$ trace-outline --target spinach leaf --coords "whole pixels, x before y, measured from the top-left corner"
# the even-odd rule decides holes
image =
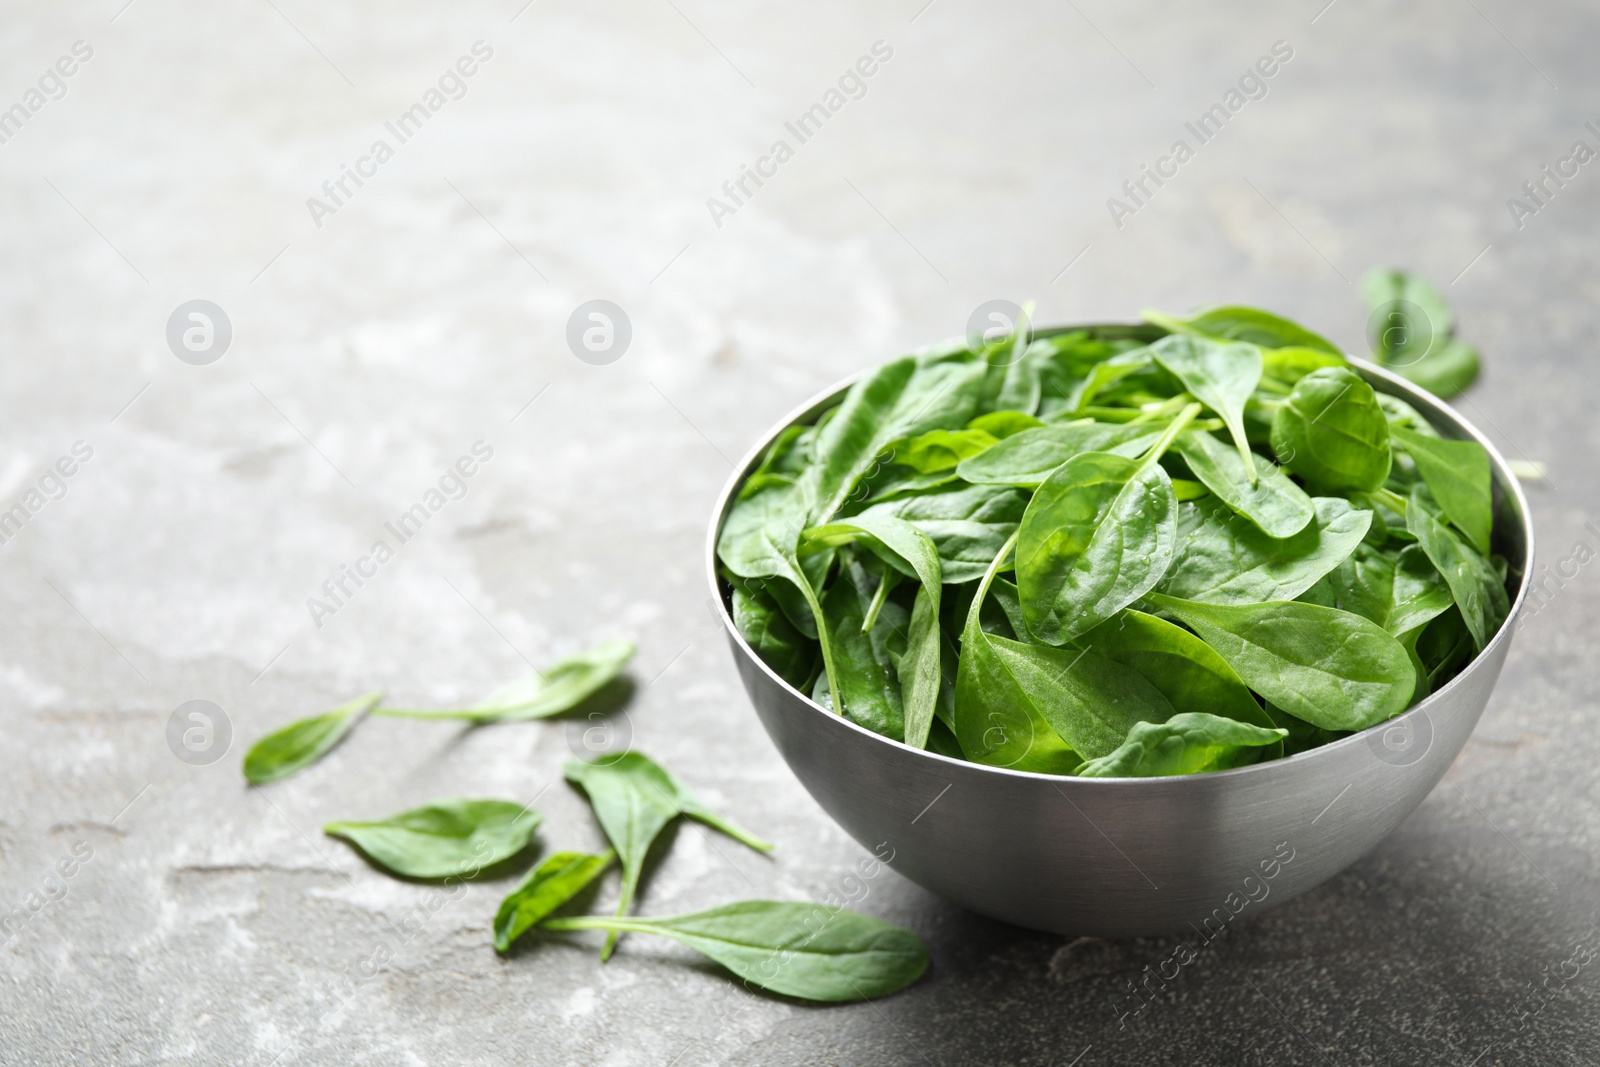
[[[575,708],[618,676],[635,653],[633,642],[618,639],[606,641],[586,651],[566,658],[538,673],[505,686],[480,702],[463,709],[401,709],[382,707],[373,710],[375,715],[404,718],[453,719],[487,722],[523,721],[559,715]]]
[[[404,877],[430,879],[458,876],[474,877],[483,870],[517,855],[529,846],[542,817],[524,805],[505,800],[456,798],[437,801],[376,821],[337,821],[324,824],[324,833],[346,840],[379,866]]]
[[[971,428],[960,430],[933,430],[891,446],[895,462],[923,474],[931,474],[954,470],[961,461],[980,454],[998,442],[999,438],[985,430]]]
[[[750,900],[674,917],[617,919],[596,916],[550,919],[542,925],[549,930],[605,929],[667,936],[709,957],[745,981],[777,993],[813,1001],[836,1002],[872,999],[896,992],[918,979],[928,967],[928,951],[919,937],[908,931],[849,910],[821,904]]]
[[[726,516],[717,544],[717,556],[734,575],[748,579],[779,579],[768,588],[781,605],[784,601],[777,591],[785,581],[803,598],[811,617],[809,630],[795,612],[785,612],[800,631],[819,640],[826,674],[831,677],[834,672],[832,647],[826,627],[818,627],[815,620],[822,616],[818,595],[798,557],[798,541],[812,508],[813,488],[807,479],[790,485],[769,488],[737,501]],[[817,557],[826,574],[827,557]]]
[[[957,468],[957,475],[967,482],[979,485],[1001,485],[1035,488],[1066,461],[1084,452],[1107,452],[1131,458],[1139,455],[1161,436],[1163,427],[1148,424],[1126,425],[1081,421],[1047,426],[1014,434],[982,453],[961,463]]]
[[[800,687],[811,677],[816,656],[814,647],[786,618],[760,580],[735,579],[729,583],[732,587],[732,617],[738,632],[767,665],[792,686]]]
[[[859,563],[852,561],[841,567],[839,578],[825,595],[824,614],[835,650],[835,674],[831,679],[819,680],[818,697],[825,681],[829,706],[851,721],[894,740],[902,740],[905,733],[903,695],[894,664],[906,654],[909,621],[902,607],[890,601],[881,605],[879,624],[867,629],[865,624],[872,600],[873,581]]]
[[[1263,372],[1263,357],[1260,349],[1253,344],[1220,342],[1203,338],[1174,334],[1151,345],[1150,350],[1157,362],[1180,380],[1186,390],[1223,419],[1237,447],[1243,468],[1251,485],[1256,483],[1257,475],[1243,421],[1244,406],[1254,392]]]
[[[990,634],[987,638],[991,667],[999,667],[1054,732],[1084,759],[1093,759],[1116,750],[1135,723],[1164,721],[1174,715],[1174,707],[1160,691],[1138,672],[1099,653],[1091,647],[1065,649],[1021,642]],[[988,695],[992,699],[1005,693],[1006,686],[995,686]]]
[[[1369,492],[1381,486],[1390,472],[1389,424],[1371,386],[1352,371],[1344,368],[1328,368],[1303,376],[1274,415],[1270,441],[1279,461],[1315,488]]]
[[[1200,481],[1232,510],[1247,518],[1271,538],[1286,538],[1306,528],[1316,514],[1311,498],[1273,463],[1253,453],[1247,453],[1255,471],[1254,479],[1248,475],[1238,454],[1224,445],[1210,433],[1198,431],[1181,435],[1173,446]]]
[[[1374,270],[1363,277],[1362,285],[1372,310],[1369,320],[1375,332],[1371,342],[1378,362],[1441,397],[1448,398],[1465,390],[1477,377],[1479,360],[1476,350],[1454,338],[1455,316],[1441,294],[1421,276],[1398,270]]]
[[[1258,761],[1265,746],[1271,746],[1288,735],[1288,730],[1265,728],[1204,713],[1192,712],[1175,715],[1163,723],[1139,722],[1132,727],[1124,744],[1108,755],[1087,762],[1075,772],[1082,777],[1149,777],[1191,774],[1235,768]]]
[[[769,852],[773,846],[719,815],[698,801],[672,774],[641,753],[630,751],[619,757],[606,757],[599,762],[569,761],[563,769],[566,780],[583,788],[607,837],[621,860],[623,871],[622,892],[616,915],[624,915],[631,906],[649,848],[664,827],[680,814],[702,821],[752,848]],[[618,934],[613,930],[602,951],[602,960],[610,957]]]
[[[1350,731],[1326,730],[1295,717],[1268,701],[1264,710],[1274,727],[1286,730],[1283,755],[1287,757],[1333,742],[1349,735]]]
[[[998,410],[974,418],[968,425],[968,430],[982,430],[997,439],[1003,439],[1025,430],[1044,427],[1045,423],[1032,415],[1020,411],[1008,410]]]
[[[1372,513],[1340,498],[1312,497],[1316,517],[1300,532],[1283,539],[1269,537],[1250,521],[1218,504],[1180,507],[1177,540],[1182,547],[1158,588],[1169,596],[1211,603],[1240,605],[1297,598],[1352,553],[1367,532]]]
[[[953,731],[966,758],[975,762],[1043,773],[1069,774],[1082,761],[1043,717],[1041,705],[1057,697],[1059,686],[1047,686],[1038,691],[1023,684],[996,651],[991,637],[980,625],[981,606],[992,582],[1015,543],[1015,534],[997,554],[980,582],[965,619],[954,698]]]
[[[1486,558],[1436,517],[1433,509],[1435,505],[1426,485],[1420,483],[1413,488],[1406,510],[1406,527],[1448,584],[1457,607],[1477,649],[1481,651],[1509,612],[1509,598],[1502,579]]]
[[[495,949],[505,954],[516,939],[573,898],[604,872],[615,860],[616,852],[608,850],[604,854],[595,855],[573,852],[563,852],[551,856],[531,872],[524,881],[501,902],[493,923]]]
[[[1035,493],[1019,526],[1016,564],[1023,614],[1031,634],[1040,641],[1059,646],[1101,623],[1154,587],[1169,567],[1176,551],[1176,503],[1167,473],[1156,463],[1133,461],[1104,452],[1089,452],[1073,457],[1051,474]]]
[[[905,716],[900,730],[886,734],[918,748],[925,746],[939,692],[940,672],[940,609],[943,578],[938,549],[928,534],[902,519],[885,513],[864,513],[852,519],[807,531],[804,536],[809,541],[861,534],[887,551],[886,561],[912,573],[921,583],[903,639],[903,652],[895,657],[899,699]],[[856,641],[844,635],[834,639],[842,645],[844,640]],[[880,594],[887,583],[879,585]]]
[[[1370,619],[1398,638],[1451,608],[1454,602],[1449,586],[1419,545],[1407,545],[1396,554],[1390,554],[1363,543],[1331,573],[1332,589],[1341,607]]]
[[[1407,707],[1416,681],[1409,656],[1396,639],[1368,619],[1348,612],[1299,602],[1272,602],[1249,605],[1204,604],[1152,593],[1146,599],[1194,629],[1202,639],[1222,656],[1250,688],[1300,719],[1325,729],[1359,730],[1392,717]]]
[[[1292,386],[1308,373],[1328,367],[1348,366],[1348,361],[1341,355],[1309,347],[1270,348],[1263,352],[1264,361],[1263,376]]]
[[[1081,645],[1137,672],[1160,691],[1173,708],[1269,727],[1274,726],[1236,672],[1219,654],[1190,632],[1164,619],[1128,608],[1084,637]]]
[[[1017,529],[1029,500],[1027,494],[1004,486],[968,485],[911,496],[869,507],[850,521],[880,514],[902,519],[928,535],[938,550],[942,579],[948,585],[975,581],[983,575],[1003,544]]]
[[[1320,351],[1343,359],[1339,349],[1323,337],[1289,320],[1259,309],[1242,306],[1229,306],[1209,309],[1187,320],[1148,310],[1142,314],[1145,319],[1174,333],[1221,340],[1248,342],[1264,349],[1285,348],[1304,348]]]
[[[320,759],[351,731],[365,714],[378,704],[384,694],[375,691],[320,715],[297,721],[268,734],[253,745],[244,758],[242,773],[251,784],[258,785],[286,778]]]
[[[916,436],[933,429],[960,429],[975,415],[985,369],[982,361],[907,357],[884,365],[850,387],[834,414],[817,432],[815,441],[816,463],[806,472],[810,508],[805,524],[814,525],[826,521],[840,510],[887,445],[900,438]]]
[[[1444,514],[1467,538],[1470,544],[1481,554],[1489,554],[1493,512],[1490,463],[1487,451],[1478,442],[1467,440],[1448,440],[1420,435],[1398,426],[1391,426],[1391,433],[1415,463],[1419,473]]]

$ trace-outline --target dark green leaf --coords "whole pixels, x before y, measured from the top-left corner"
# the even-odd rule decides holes
[[[377,705],[383,693],[367,694],[324,714],[292,723],[262,738],[251,747],[243,762],[243,772],[249,783],[258,785],[288,777],[321,758],[349,733],[365,714]]]
[[[759,579],[745,580],[735,579],[732,583],[732,616],[739,633],[769,667],[790,684],[799,687],[811,677],[816,657],[816,646],[796,629],[779,609],[777,603],[763,587],[765,583]]]
[[[507,800],[455,798],[433,802],[380,820],[368,822],[346,821],[326,823],[323,832],[348,841],[375,863],[396,874],[414,878],[472,877],[487,868],[514,856],[530,845],[542,817],[524,805]]]
[[[1119,746],[1135,723],[1166,721],[1175,711],[1163,693],[1136,671],[1098,653],[1092,648],[1058,648],[1015,641],[995,635],[987,635],[991,665],[1000,667],[1052,730],[1085,760],[1108,754]],[[991,696],[1002,696],[1010,686],[997,686]]]
[[[867,541],[887,551],[887,562],[910,571],[921,583],[905,633],[898,635],[902,642],[895,659],[896,699],[902,703],[904,714],[902,730],[885,734],[919,748],[924,747],[938,695],[940,674],[939,617],[943,577],[937,548],[927,533],[891,514],[867,512],[845,521],[807,531],[802,538],[829,540],[839,536],[867,535]],[[841,677],[840,686],[846,686],[846,707],[850,705],[848,683]],[[868,639],[881,643],[887,636],[867,634]],[[846,655],[840,650],[841,670]],[[889,730],[895,729],[892,723],[884,723]]]
[[[1424,484],[1415,485],[1406,512],[1406,525],[1430,560],[1448,584],[1456,604],[1476,647],[1482,649],[1509,612],[1509,598],[1502,580],[1486,558],[1440,520],[1432,510],[1436,506]]]
[[[1330,574],[1333,592],[1340,606],[1373,621],[1397,637],[1420,626],[1451,608],[1454,600],[1449,586],[1419,545],[1408,545],[1395,555],[1362,544]]]
[[[1082,760],[1052,728],[1042,714],[1041,704],[1059,696],[1058,685],[1025,686],[996,651],[990,635],[979,624],[982,603],[1013,542],[1008,541],[986,572],[969,609],[962,635],[954,704],[954,732],[966,757],[975,762],[1033,772],[1069,774]],[[1026,681],[1035,682],[1035,672],[1030,672]]]
[[[1034,638],[1058,646],[1093,628],[1142,596],[1160,580],[1176,553],[1176,504],[1168,476],[1158,464],[1137,462],[1100,451],[1076,455],[1051,474],[1035,493],[1018,530],[1017,573],[1024,617]]]
[[[1251,483],[1255,481],[1256,473],[1243,420],[1243,410],[1263,375],[1263,355],[1254,344],[1225,342],[1174,334],[1149,346],[1153,357],[1181,381],[1187,391],[1223,419],[1238,449],[1241,464]]]
[[[1448,440],[1420,435],[1398,426],[1391,428],[1395,439],[1412,459],[1432,495],[1447,518],[1466,536],[1470,544],[1482,554],[1488,555],[1493,517],[1490,462],[1487,451],[1477,442],[1469,440]]]
[[[1391,465],[1388,422],[1371,387],[1350,369],[1328,368],[1304,376],[1277,410],[1272,425],[1272,446],[1280,463],[1306,480],[1312,487],[1333,490],[1373,491],[1384,483]]]
[[[1287,736],[1288,730],[1266,728],[1194,711],[1176,715],[1162,723],[1140,722],[1131,727],[1126,741],[1111,754],[1087,762],[1075,772],[1081,777],[1149,777],[1191,774],[1229,769],[1258,761],[1262,750]]]
[[[893,993],[918,979],[928,967],[928,953],[921,939],[911,932],[848,910],[820,904],[751,900],[675,917],[618,919],[583,917],[546,920],[544,927],[553,930],[603,929],[653,934],[672,938],[711,958],[745,981],[780,994],[816,1001],[835,1002],[872,999]]]
[[[572,899],[607,869],[615,860],[616,852],[610,850],[598,855],[573,852],[564,852],[553,855],[543,862],[501,902],[493,924],[495,949],[504,954],[518,937]]]
[[[858,563],[851,562],[841,567],[839,576],[825,596],[823,606],[835,654],[835,673],[828,682],[829,704],[837,711],[841,706],[838,696],[842,693],[842,715],[854,722],[893,740],[903,740],[905,732],[903,694],[894,664],[907,653],[909,618],[903,607],[891,601],[882,605],[877,623],[868,630],[863,629],[877,583]]]
[[[1128,608],[1084,637],[1080,644],[1137,672],[1159,690],[1173,708],[1183,712],[1203,712],[1215,716],[1269,727],[1273,725],[1237,674],[1224,659],[1191,632],[1158,617]]]
[[[1228,662],[1250,688],[1297,717],[1325,729],[1356,730],[1385,720],[1406,709],[1416,681],[1410,658],[1398,641],[1371,621],[1351,613],[1304,603],[1273,602],[1244,606],[1202,604],[1152,593],[1147,599],[1191,627]]]
[[[967,485],[912,496],[872,506],[853,518],[859,519],[871,515],[887,515],[903,519],[929,536],[938,550],[943,583],[956,584],[974,581],[981,577],[1002,546],[1018,527],[1029,500],[1027,493],[1003,486]]]
[[[1261,456],[1249,454],[1256,473],[1253,483],[1236,451],[1227,447],[1209,432],[1197,431],[1181,435],[1173,445],[1199,480],[1231,509],[1250,520],[1271,538],[1286,538],[1306,528],[1316,514],[1311,498],[1278,467]]]
[[[1181,548],[1159,588],[1169,596],[1210,603],[1247,605],[1265,601],[1294,600],[1332,570],[1362,542],[1373,513],[1354,507],[1342,498],[1312,497],[1316,517],[1300,532],[1282,540],[1265,535],[1255,524],[1218,504],[1184,505],[1180,510],[1177,541]]]

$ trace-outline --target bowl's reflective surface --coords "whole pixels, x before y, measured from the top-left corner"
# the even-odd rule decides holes
[[[1366,853],[1413,811],[1441,778],[1472,733],[1499,676],[1521,608],[1533,545],[1525,501],[1504,460],[1487,440],[1447,406],[1381,369],[1358,363],[1357,369],[1377,390],[1409,401],[1446,436],[1476,439],[1490,451],[1496,488],[1495,550],[1511,561],[1512,613],[1488,647],[1451,682],[1404,714],[1367,731],[1293,757],[1227,772],[1156,779],[1074,779],[1015,772],[944,758],[883,738],[823,710],[773,674],[740,638],[725,610],[722,614],[740,674],[761,722],[794,773],[832,818],[861,844],[891,858],[893,868],[932,891],[982,914],[1021,925],[1064,933],[1122,937],[1195,929],[1207,933],[1311,889]],[[777,431],[828,403],[846,381],[786,419],[754,448],[717,503],[708,546],[711,584],[720,603],[713,544],[734,490]]]

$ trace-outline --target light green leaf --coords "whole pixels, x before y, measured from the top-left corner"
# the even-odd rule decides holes
[[[1241,464],[1251,484],[1255,483],[1257,475],[1244,426],[1243,412],[1263,373],[1263,355],[1255,344],[1223,342],[1182,335],[1171,335],[1150,346],[1151,353],[1160,364],[1179,379],[1187,391],[1223,419],[1238,449]]]
[[[1271,538],[1286,538],[1306,528],[1316,514],[1311,498],[1276,465],[1253,452],[1249,454],[1255,471],[1254,480],[1248,475],[1237,452],[1228,448],[1209,432],[1195,431],[1180,436],[1173,445],[1199,480],[1231,509],[1250,520]]]
[[[258,740],[247,753],[243,762],[243,773],[251,784],[258,785],[286,778],[317,761],[339,743],[382,698],[382,692],[373,692],[357,698],[326,713],[289,724]]]
[[[341,821],[324,824],[324,833],[346,840],[375,863],[396,874],[406,877],[428,879],[458,876],[473,877],[485,869],[518,854],[529,846],[542,817],[524,805],[507,800],[455,798],[433,802],[377,821]]]
[[[495,950],[504,953],[518,937],[572,899],[607,869],[616,859],[615,851],[607,850],[604,854],[595,855],[573,852],[563,852],[551,856],[530,873],[525,880],[502,901],[493,921]]]
[[[1142,313],[1145,320],[1177,333],[1220,340],[1247,342],[1265,349],[1308,348],[1342,358],[1340,350],[1325,338],[1289,320],[1260,309],[1244,306],[1225,306],[1206,310],[1186,320],[1149,310]]]
[[[624,866],[622,892],[616,914],[624,915],[631,906],[649,848],[666,824],[680,814],[702,821],[755,849],[768,852],[773,847],[700,803],[672,774],[641,753],[629,751],[618,757],[606,757],[599,762],[569,761],[563,769],[566,779],[584,790],[602,828]],[[602,951],[602,959],[609,958],[617,939],[614,931]]]
[[[908,931],[851,911],[821,904],[750,900],[675,917],[618,919],[580,917],[545,920],[544,927],[551,930],[607,929],[667,936],[709,957],[748,982],[780,994],[821,1002],[867,1000],[891,994],[917,980],[928,968],[928,951],[919,937]]]
[[[963,461],[957,469],[958,476],[968,482],[980,485],[1009,485],[1035,489],[1064,462],[1084,452],[1110,452],[1130,458],[1138,456],[1160,437],[1163,427],[1148,423],[1133,425],[1081,421],[1047,426],[1014,434],[972,459]]]

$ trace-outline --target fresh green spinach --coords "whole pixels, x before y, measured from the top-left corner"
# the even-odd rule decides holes
[[[525,805],[506,800],[461,798],[436,801],[377,821],[340,821],[325,823],[323,832],[349,842],[380,867],[407,878],[433,879],[457,876],[471,877],[522,852],[531,842],[542,817]]]

